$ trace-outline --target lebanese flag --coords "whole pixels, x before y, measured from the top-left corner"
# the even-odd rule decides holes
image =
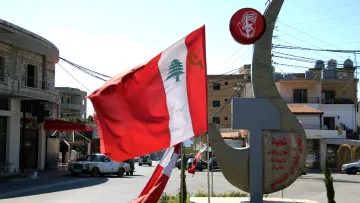
[[[198,161],[198,160],[202,154],[207,148],[207,146],[205,143],[202,148],[200,150],[196,155],[192,164],[191,168],[188,169],[188,173],[190,173],[194,175],[196,170],[196,165]]]
[[[162,194],[165,188],[170,177],[172,171],[174,167],[180,151],[181,144],[178,144],[174,147],[172,147],[168,148],[161,160],[157,166],[153,174],[141,193],[138,198],[132,201],[132,203],[153,203],[158,202],[158,201]]]
[[[92,93],[89,97],[95,109],[99,136],[102,141],[102,152],[107,154],[113,161],[122,161],[168,148],[200,134],[207,132],[207,84],[205,42],[205,26],[202,26],[174,44],[145,64],[135,68],[130,71],[121,73],[107,81],[104,85]]]

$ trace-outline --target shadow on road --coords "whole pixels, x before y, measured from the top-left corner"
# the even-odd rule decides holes
[[[19,181],[14,183],[4,184],[0,185],[1,189],[0,194],[0,200],[5,199],[23,197],[34,195],[38,195],[57,192],[84,188],[99,185],[107,182],[109,178],[119,178],[115,176],[108,176],[96,178],[92,178],[88,176],[82,176],[76,177],[64,176],[51,180],[44,179],[34,180],[29,180]],[[118,179],[127,178],[133,178],[130,176],[125,176]]]
[[[323,181],[324,179],[325,178],[313,177],[300,176],[299,179],[314,180],[318,180]],[[336,182],[349,183],[360,183],[360,181],[355,181],[345,180],[335,179],[332,181]]]

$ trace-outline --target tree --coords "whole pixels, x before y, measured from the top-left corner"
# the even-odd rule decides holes
[[[325,178],[324,180],[327,192],[328,203],[336,203],[335,198],[335,193],[333,183],[333,178],[329,169],[328,160],[327,156],[325,160],[325,165],[324,172]]]
[[[180,81],[179,76],[185,73],[183,70],[183,66],[182,62],[177,59],[174,59],[171,63],[169,67],[169,70],[167,78],[164,80],[167,80],[171,78],[176,78],[176,82],[179,82]]]

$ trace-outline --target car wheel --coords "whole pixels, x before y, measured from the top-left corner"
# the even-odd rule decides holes
[[[351,171],[352,174],[355,175],[356,175],[358,171],[357,168],[352,168]]]
[[[128,172],[126,172],[126,175],[129,176],[131,174]]]
[[[142,164],[139,164],[139,166],[142,166]]]
[[[350,169],[346,169],[346,174],[350,175],[351,174],[351,170]]]
[[[77,177],[79,175],[77,173],[71,172],[71,176],[73,177]]]
[[[123,177],[125,170],[122,168],[121,167],[118,171],[118,175],[117,173],[118,177]]]
[[[105,174],[101,174],[100,172],[100,177],[104,177]]]
[[[132,177],[134,172],[132,171],[131,171],[130,174]]]
[[[98,168],[96,167],[92,169],[91,174],[92,177],[98,177],[100,174],[100,172]]]
[[[150,163],[149,166],[152,166],[152,163]]]

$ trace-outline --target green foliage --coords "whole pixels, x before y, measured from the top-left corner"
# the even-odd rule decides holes
[[[326,157],[325,161],[325,165],[324,172],[325,178],[324,180],[327,192],[328,203],[336,203],[335,198],[335,193],[333,183],[333,178],[329,169],[328,159]]]
[[[165,193],[163,193],[158,202],[159,203],[180,203],[180,199],[179,192],[176,196],[172,196]],[[248,194],[239,192],[238,192],[233,191],[224,193],[216,194],[212,193],[212,197],[248,197]],[[208,196],[207,193],[203,192],[204,191],[196,190],[198,191],[194,194],[192,195],[195,197],[206,197]],[[190,198],[191,194],[189,193],[187,193],[186,203],[190,203]]]
[[[88,116],[88,118],[86,119],[81,118],[77,117],[67,117],[61,118],[61,120],[73,122],[80,123],[86,123],[93,124],[94,122],[92,118],[92,116]]]

